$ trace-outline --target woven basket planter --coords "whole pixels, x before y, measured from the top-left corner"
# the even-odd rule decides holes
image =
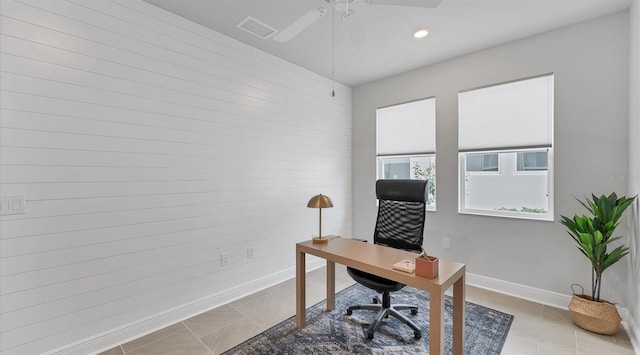
[[[592,332],[601,334],[610,335],[616,333],[620,326],[621,318],[618,313],[616,306],[609,302],[602,300],[599,302],[592,301],[591,296],[573,294],[569,307],[570,314],[573,322],[579,327]]]

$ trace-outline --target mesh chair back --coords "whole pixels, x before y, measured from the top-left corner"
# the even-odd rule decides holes
[[[425,220],[425,211],[427,187],[427,182],[419,180],[378,180],[376,184],[376,192],[379,202],[378,213],[374,235],[374,243],[412,251],[421,251]]]

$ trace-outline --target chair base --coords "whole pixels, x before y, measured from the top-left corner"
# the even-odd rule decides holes
[[[390,304],[390,297],[388,292],[383,292],[383,302],[380,302],[379,298],[375,297],[372,304],[368,304],[351,306],[346,311],[347,315],[351,315],[354,310],[370,310],[377,311],[378,313],[374,321],[370,325],[368,329],[367,336],[369,339],[373,339],[375,332],[381,324],[383,319],[388,317],[390,315],[399,320],[414,330],[414,339],[421,339],[421,331],[419,327],[404,314],[398,311],[405,310],[410,310],[412,315],[418,314],[418,307],[413,305],[405,304]]]

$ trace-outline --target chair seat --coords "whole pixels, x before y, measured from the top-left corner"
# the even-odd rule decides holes
[[[428,192],[428,182],[423,180],[387,180],[376,181],[376,196],[378,200],[378,213],[373,238],[374,243],[388,247],[416,252],[420,252],[422,248],[425,218],[425,208]],[[346,272],[358,283],[383,295],[381,300],[375,295],[372,304],[363,304],[347,307],[347,314],[351,315],[354,310],[369,310],[378,312],[374,321],[370,324],[367,335],[368,339],[373,339],[374,333],[382,323],[382,319],[392,316],[413,329],[415,339],[421,339],[421,329],[399,310],[409,310],[411,315],[418,314],[418,306],[403,304],[391,304],[390,293],[404,288],[405,284],[397,282],[353,268],[348,267]]]
[[[405,287],[405,285],[379,276],[375,275],[356,269],[347,266],[347,271],[350,276],[357,282],[363,285],[380,293],[397,291]]]
[[[414,305],[404,304],[391,304],[390,293],[402,289],[405,285],[400,283],[349,267],[347,267],[347,271],[352,278],[359,283],[367,287],[383,294],[382,301],[376,296],[373,304],[361,304],[348,307],[346,311],[347,315],[351,315],[354,310],[371,310],[379,313],[371,323],[367,331],[367,338],[373,339],[374,333],[382,323],[382,320],[390,315],[399,320],[408,326],[413,329],[415,339],[420,339],[422,335],[420,328],[399,310],[410,310],[412,315],[418,314],[418,307]]]

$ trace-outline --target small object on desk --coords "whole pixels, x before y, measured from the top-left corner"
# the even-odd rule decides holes
[[[415,259],[404,259],[395,263],[393,266],[394,269],[409,273],[413,273],[415,270],[416,266]]]
[[[425,249],[422,248],[423,252],[415,260],[416,267],[415,272],[417,276],[425,277],[432,279],[438,276],[439,263],[439,259],[434,256],[428,256]]]
[[[359,238],[352,238],[350,239],[362,242],[366,242],[364,243],[368,242],[367,239]]]

